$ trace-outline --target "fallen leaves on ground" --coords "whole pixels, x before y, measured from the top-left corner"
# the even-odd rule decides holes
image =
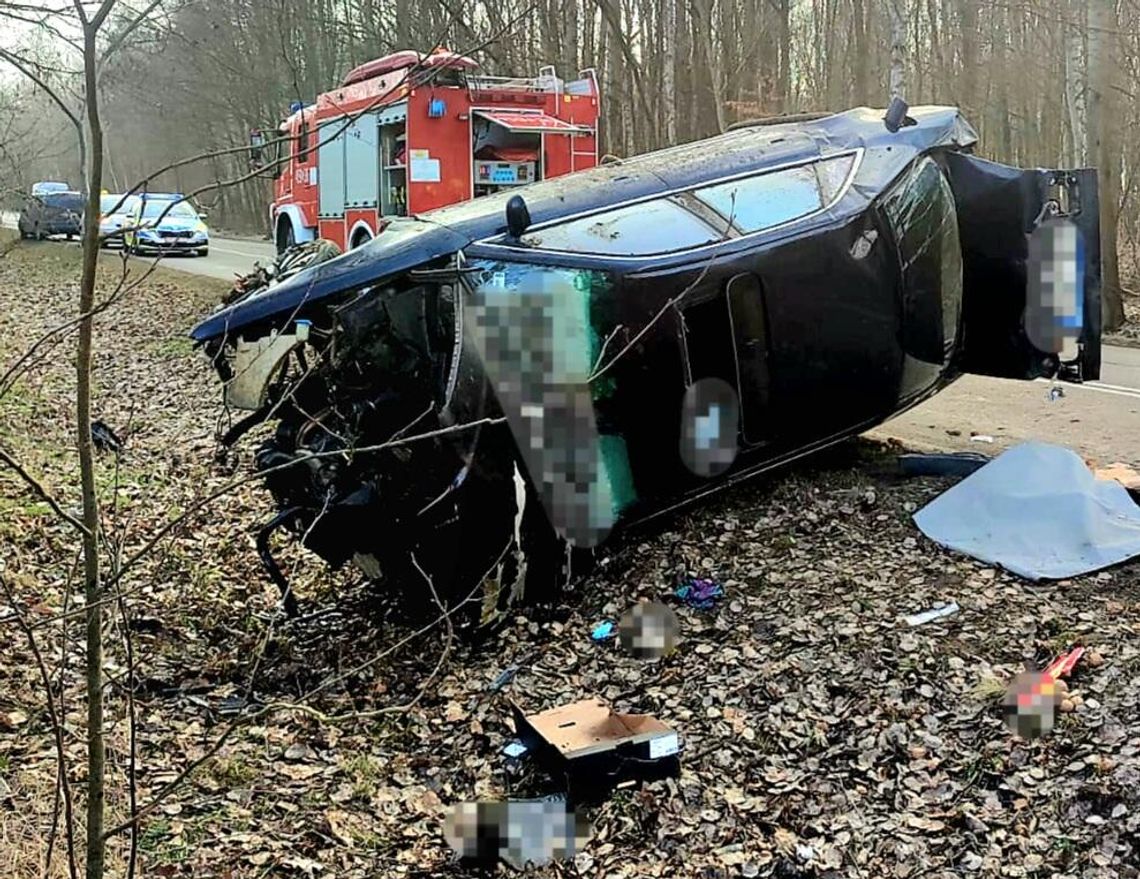
[[[601,558],[558,607],[519,615],[481,645],[455,644],[442,673],[404,713],[368,714],[413,700],[443,651],[443,632],[425,634],[370,666],[368,663],[409,631],[349,572],[330,573],[296,548],[280,548],[303,602],[303,618],[285,622],[272,613],[277,595],[260,573],[250,536],[270,511],[269,497],[248,485],[178,532],[126,579],[136,667],[139,801],[146,802],[207,752],[235,719],[270,703],[286,703],[320,685],[337,681],[306,704],[323,716],[285,708],[238,726],[215,756],[140,823],[140,876],[463,876],[440,834],[444,808],[453,803],[557,789],[556,781],[531,771],[511,776],[500,752],[510,739],[508,697],[532,712],[595,695],[622,711],[649,712],[678,729],[684,740],[681,777],[620,790],[589,811],[593,840],[577,858],[539,872],[553,875],[718,877],[1135,876],[1140,861],[1140,572],[1135,565],[1055,584],[1034,584],[941,550],[915,530],[910,515],[950,484],[946,479],[898,479],[888,466],[893,450],[858,443],[752,483],[634,535]],[[219,389],[180,339],[218,293],[199,280],[166,273],[100,318],[96,372],[98,415],[128,441],[119,466],[118,505],[108,509],[108,533],[122,537],[127,555],[176,512],[249,467],[249,455],[218,464],[213,439]],[[0,623],[0,837],[9,851],[35,854],[51,821],[55,750],[35,665],[22,634],[10,622]],[[74,575],[75,537],[7,474],[1,474],[5,574],[27,619],[53,621],[38,628],[41,650],[54,670],[66,628],[54,616],[81,601]],[[39,473],[66,505],[75,505],[68,343],[37,365],[1,404],[3,442]],[[4,364],[29,339],[73,312],[75,284],[42,254],[55,244],[18,247],[0,265],[0,337]],[[612,641],[601,647],[588,637],[600,619],[616,619],[634,600],[669,600],[678,581],[691,576],[718,579],[726,595],[710,611],[674,605],[681,625],[679,650],[660,661],[626,657]],[[1002,723],[995,695],[1024,667],[1043,667],[1061,648],[1079,642],[1096,648],[1068,682],[1073,711],[1042,741],[1015,740]],[[110,823],[126,816],[126,662],[117,610],[107,614]],[[63,672],[72,780],[82,780],[81,622],[68,625],[68,667]],[[900,618],[955,599],[955,616],[910,629]],[[116,496],[114,456],[101,456],[101,489],[108,504]],[[39,864],[0,855],[0,873],[39,876]],[[497,693],[488,691],[508,665],[519,673]],[[113,847],[117,865],[126,854],[121,836]],[[0,621],[14,612],[0,599]]]

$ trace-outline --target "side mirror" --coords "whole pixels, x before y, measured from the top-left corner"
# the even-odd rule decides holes
[[[198,211],[198,218],[205,221],[208,217],[208,212],[203,210]]]
[[[903,127],[917,124],[915,120],[907,116],[909,105],[905,100],[896,95],[892,99],[884,117],[884,125],[891,134],[896,133]]]
[[[251,170],[256,171],[265,165],[264,152],[265,138],[263,133],[260,130],[252,129],[249,135],[249,166]]]
[[[509,233],[513,238],[518,239],[525,233],[531,222],[529,211],[522,195],[514,195],[508,201],[506,207],[506,219]]]

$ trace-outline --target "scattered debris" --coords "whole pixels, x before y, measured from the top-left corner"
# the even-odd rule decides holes
[[[952,601],[948,604],[935,607],[926,611],[904,617],[905,622],[912,627],[918,626],[956,614],[960,609],[958,604]]]
[[[591,639],[596,642],[603,642],[614,636],[615,632],[615,625],[610,621],[603,621],[594,627],[591,633]]]
[[[1085,653],[1085,647],[1076,647],[1073,649],[1060,655],[1044,669],[1043,673],[1050,676],[1055,682],[1068,675]]]
[[[976,434],[972,434],[969,441],[974,442],[990,444],[995,443],[994,437],[989,435]]]
[[[690,607],[700,610],[710,609],[725,593],[720,583],[709,579],[692,579],[675,589],[675,596]]]
[[[107,424],[100,420],[96,420],[91,423],[92,441],[97,450],[104,451],[109,451],[117,455],[121,453],[123,446],[123,442]]]
[[[1001,566],[1028,579],[1060,579],[1095,571],[1140,555],[1140,510],[1120,483],[1096,479],[1080,457],[1069,449],[1032,441],[1011,448],[919,510],[912,518],[925,535],[941,545]]]
[[[499,691],[513,680],[519,670],[518,666],[512,665],[503,670],[488,687],[488,691],[493,693]]]
[[[652,715],[618,713],[601,699],[586,699],[527,716],[517,704],[512,703],[516,736],[550,770],[566,777],[568,787],[578,798],[599,794],[624,781],[635,779],[653,779],[676,775],[680,768],[678,755],[682,748],[679,733]]]
[[[678,636],[678,620],[673,610],[660,602],[642,602],[629,609],[622,617],[619,624],[619,638],[623,649],[640,659],[655,659],[671,654],[676,647]]]
[[[444,834],[448,843],[461,859],[489,866],[500,860],[519,870],[573,857],[588,842],[591,832],[587,821],[569,808],[564,796],[557,795],[540,799],[499,802],[469,802],[457,804],[448,811],[444,823]]]
[[[315,759],[317,755],[311,747],[306,744],[298,742],[291,745],[284,752],[284,759],[291,761],[297,762]]]
[[[527,754],[529,750],[523,743],[517,740],[513,740],[503,748],[503,753],[508,757],[514,759],[519,759]]]
[[[947,476],[966,477],[990,462],[992,458],[986,455],[970,452],[961,453],[903,454],[898,456],[900,471],[904,476]]]

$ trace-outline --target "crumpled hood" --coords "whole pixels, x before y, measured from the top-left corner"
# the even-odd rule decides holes
[[[301,306],[390,276],[453,253],[469,244],[471,239],[435,223],[417,219],[403,219],[395,221],[371,242],[328,261],[319,263],[276,285],[213,314],[194,327],[190,335],[194,341],[201,342],[239,331],[251,324],[292,312]]]

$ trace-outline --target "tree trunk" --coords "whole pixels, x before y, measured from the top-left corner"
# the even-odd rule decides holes
[[[961,52],[962,74],[961,87],[958,104],[965,111],[968,118],[977,117],[974,124],[980,124],[982,120],[978,112],[978,66],[980,62],[978,50],[979,25],[978,0],[959,0],[958,4],[961,29]]]
[[[1121,189],[1121,157],[1117,142],[1117,120],[1114,113],[1115,98],[1114,79],[1117,68],[1115,54],[1115,34],[1118,29],[1114,0],[1089,0],[1089,42],[1088,59],[1090,82],[1087,121],[1089,140],[1088,155],[1098,169],[1101,218],[1102,296],[1102,324],[1104,330],[1113,330],[1122,326],[1124,319],[1118,253],[1119,206]]]
[[[676,0],[661,0],[660,11],[663,44],[662,49],[662,87],[663,125],[666,144],[671,145],[677,143],[676,92],[675,74],[676,70],[676,29],[677,25],[676,12]]]
[[[889,92],[892,99],[896,97],[905,98],[906,84],[907,22],[903,5],[903,0],[891,0],[889,9],[891,28],[891,56],[889,86]]]
[[[1069,163],[1076,167],[1084,166],[1088,160],[1088,132],[1086,122],[1086,96],[1088,77],[1084,45],[1086,0],[1069,0],[1069,11],[1073,24],[1064,28],[1065,55],[1065,96],[1068,114],[1068,124],[1070,135],[1070,146]]]
[[[777,91],[778,107],[778,112],[783,113],[789,112],[791,105],[791,34],[789,17],[791,0],[777,0],[778,32],[778,87]]]
[[[79,300],[79,313],[86,316],[79,322],[76,358],[76,405],[77,439],[85,533],[82,540],[86,624],[87,771],[86,848],[86,879],[104,879],[105,841],[103,835],[105,803],[105,750],[103,724],[103,691],[102,596],[98,537],[100,522],[91,427],[91,416],[94,304],[99,241],[99,223],[84,223],[82,269]],[[84,22],[84,62],[89,164],[86,216],[98,217],[102,184],[103,138],[98,108],[97,63],[97,36],[100,21]]]
[[[853,67],[854,79],[854,102],[859,105],[867,105],[871,103],[869,93],[869,69],[870,59],[868,51],[866,25],[865,0],[852,0],[853,49],[854,53]]]

